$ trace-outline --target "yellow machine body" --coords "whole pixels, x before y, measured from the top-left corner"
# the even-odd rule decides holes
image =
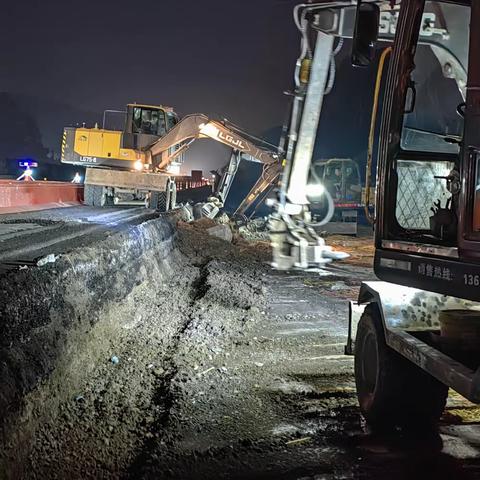
[[[146,161],[145,149],[168,132],[178,121],[176,114],[168,107],[137,104],[128,104],[125,114],[125,126],[123,131],[97,128],[73,127],[66,127],[63,134],[61,162],[89,167],[98,167],[131,170],[142,170],[142,166]]]
[[[73,149],[68,144],[68,128],[64,132],[64,138],[65,150],[62,144],[62,154],[68,147],[73,151],[74,163],[91,166],[98,166],[130,169],[134,168],[134,163],[139,160],[143,161],[145,155],[141,152],[132,149],[122,148],[122,138],[123,132],[93,128],[75,128],[73,138]],[[63,155],[61,161],[65,161]]]

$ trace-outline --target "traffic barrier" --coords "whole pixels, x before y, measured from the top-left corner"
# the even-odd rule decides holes
[[[83,185],[65,182],[43,181],[30,181],[0,180],[0,213],[6,213],[50,208],[63,207],[82,204],[83,200]]]

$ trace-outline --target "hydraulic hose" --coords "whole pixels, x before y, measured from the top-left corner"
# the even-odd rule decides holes
[[[335,207],[334,203],[333,198],[329,192],[325,189],[325,190],[322,195],[326,196],[327,204],[327,212],[325,216],[321,221],[313,223],[308,223],[308,226],[313,227],[320,227],[328,223],[332,218],[334,214]]]
[[[367,160],[365,178],[365,204],[364,208],[366,217],[369,223],[373,224],[375,219],[374,215],[371,214],[369,210],[370,200],[370,188],[372,169],[373,150],[374,144],[376,124],[381,83],[386,59],[388,55],[392,52],[392,47],[389,47],[382,51],[377,72],[375,88],[369,135],[368,141]]]
[[[319,222],[313,223],[309,223],[309,226],[314,227],[319,227],[324,225],[330,221],[334,214],[335,207],[333,198],[325,187],[322,194],[326,198],[327,202],[327,212],[323,219]],[[315,180],[315,183],[321,185],[322,181],[317,173],[315,169],[315,165],[313,164],[310,170],[312,178]]]
[[[332,91],[335,81],[336,71],[336,67],[335,58],[343,46],[344,40],[343,38],[340,38],[338,43],[335,49],[332,53],[330,63],[330,68],[327,85],[325,89],[324,95],[328,95]]]

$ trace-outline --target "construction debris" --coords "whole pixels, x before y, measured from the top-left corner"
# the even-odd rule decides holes
[[[268,241],[269,239],[268,223],[266,219],[262,218],[255,218],[257,219],[250,220],[243,225],[238,228],[238,232],[240,236],[249,241]]]
[[[206,374],[215,369],[215,367],[211,367],[207,369],[199,373],[198,372],[198,376],[202,376]]]
[[[233,236],[232,232],[229,226],[230,225],[221,224],[223,225],[217,225],[208,229],[207,228],[207,233],[211,236],[213,236],[219,238],[228,242],[232,242]]]
[[[54,254],[49,254],[37,261],[37,266],[39,266],[40,267],[50,263],[55,263],[55,262],[58,257]]]
[[[284,444],[288,445],[291,445],[303,443],[307,442],[311,440],[311,437],[305,437],[301,438],[288,441]]]

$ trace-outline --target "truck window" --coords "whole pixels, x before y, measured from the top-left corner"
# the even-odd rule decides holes
[[[454,164],[450,162],[397,160],[397,177],[398,181],[396,211],[396,218],[401,227],[405,229],[421,230],[430,231],[430,218],[436,202],[440,201],[440,205],[444,207],[450,202],[451,194],[447,189],[445,181],[435,177],[445,177],[452,171]]]

